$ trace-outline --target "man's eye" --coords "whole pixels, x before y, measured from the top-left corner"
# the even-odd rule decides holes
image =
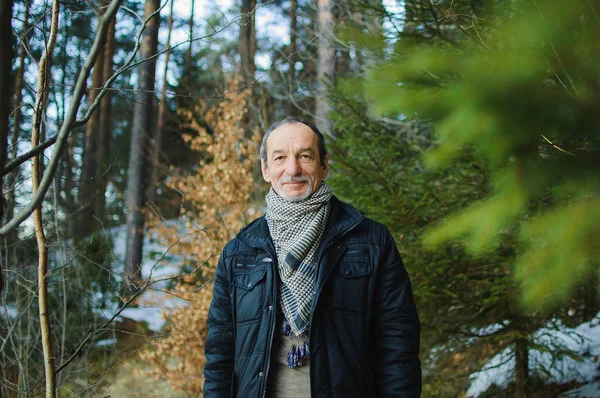
[[[302,154],[301,156],[300,154],[300,159],[306,161],[312,160],[312,156],[311,156],[307,154]]]
[[[274,158],[274,162],[280,162],[285,158],[282,156],[278,156]]]

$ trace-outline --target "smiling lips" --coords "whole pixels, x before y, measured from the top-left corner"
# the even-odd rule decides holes
[[[294,181],[290,182],[284,183],[281,185],[301,185],[307,183],[307,181]]]
[[[280,182],[281,186],[285,185],[300,186],[306,183],[310,183],[311,181],[310,177],[304,176],[297,176],[293,177],[288,175],[284,175],[280,180]]]

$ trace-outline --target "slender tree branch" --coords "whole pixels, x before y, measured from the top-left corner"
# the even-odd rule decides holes
[[[130,297],[118,311],[109,319],[104,322],[100,327],[89,332],[69,358],[62,363],[56,370],[56,373],[58,373],[64,369],[69,363],[71,363],[91,338],[97,334],[104,331],[106,327],[114,321],[128,305],[136,299],[142,294],[149,283],[149,279],[143,287],[140,290]],[[32,388],[38,385],[43,379],[43,377],[35,383]]]
[[[42,202],[53,180],[54,175],[57,169],[62,151],[70,132],[74,127],[74,123],[84,94],[88,77],[101,48],[102,39],[106,32],[111,20],[116,13],[120,5],[123,0],[112,0],[98,27],[92,48],[80,72],[76,86],[74,90],[71,103],[65,119],[57,136],[56,145],[53,152],[42,179],[39,187],[32,199],[23,209],[4,225],[0,229],[0,236],[5,236],[16,228],[33,213],[34,209],[38,207]]]
[[[2,177],[6,175],[17,168],[23,163],[35,156],[54,144],[57,139],[57,135],[48,139],[29,151],[26,152],[16,157],[7,164],[2,175]]]
[[[107,90],[106,90],[114,81],[120,75],[126,70],[152,59],[158,55],[148,57],[136,63],[133,63],[142,41],[143,33],[149,21],[163,9],[169,1],[167,1],[147,18],[144,22],[137,38],[135,47],[126,63],[115,72],[105,83],[96,97],[93,103],[83,117],[83,118],[74,122],[73,128],[76,128],[85,124],[99,105]]]
[[[586,0],[588,5],[590,8],[598,25],[600,26],[600,19],[593,5],[590,1],[591,0]]]
[[[10,327],[5,337],[2,337],[2,344],[0,347],[0,353],[3,353],[6,345],[14,330],[20,321],[21,317],[28,312],[35,298],[35,295],[32,295],[23,311],[20,312],[14,322]]]
[[[477,30],[474,22],[472,22],[472,25],[475,29],[477,37],[470,34],[461,26],[458,20],[453,17],[450,11],[446,12],[441,5],[435,5],[438,9],[442,12],[443,16],[440,20],[445,19],[449,19],[456,24],[457,28],[462,32],[468,37],[473,40],[481,46],[486,50],[493,55],[496,55],[494,51],[490,48],[487,45],[480,36]],[[431,0],[426,0],[424,4],[428,4],[434,6]]]
[[[152,58],[145,59],[133,64],[132,63],[139,49],[141,33],[144,31],[147,21],[143,26],[136,42],[136,45],[130,57],[123,67],[117,70],[105,84],[99,88],[100,91],[93,104],[88,110],[82,119],[76,121],[71,128],[72,130],[83,125],[88,121],[92,114],[98,106],[101,98],[105,95],[105,91],[111,90],[110,85],[118,76],[128,69],[129,69]],[[21,164],[52,145],[57,142],[58,134],[27,152],[17,157],[6,165],[3,176],[16,168]],[[79,83],[79,79],[75,88],[76,90]],[[160,11],[160,9],[152,15],[152,16]]]
[[[550,39],[550,45],[553,52],[559,64],[566,76],[570,83],[572,88],[575,95],[578,95],[578,91],[576,86],[565,66],[563,63],[561,58],[552,41]],[[533,3],[537,10],[539,14],[541,19],[545,22],[546,21],[542,11],[539,7],[536,1],[537,0],[533,0]]]
[[[152,55],[135,62],[133,62],[141,44],[141,38],[147,24],[155,14],[159,13],[166,5],[167,1],[145,21],[136,41],[136,45],[130,57],[125,64],[116,71],[99,90],[100,92],[92,105],[82,119],[75,122],[74,128],[84,125],[89,119],[107,90],[110,90],[110,85],[124,72],[152,59],[156,58],[165,53],[185,44],[208,39],[215,36],[242,19],[243,15],[241,15],[224,25],[210,33],[200,37],[192,38],[182,41]],[[190,93],[187,95],[178,95],[175,93],[166,92],[173,96],[193,98],[219,98],[238,91],[243,90],[259,81],[273,69],[282,63],[280,62],[271,67],[262,75],[248,84],[219,95],[207,96],[195,96]],[[269,0],[254,9],[256,10],[272,2],[272,0]],[[119,91],[130,91],[134,92],[139,90],[133,89],[116,89]],[[318,37],[318,35],[307,42],[305,46],[309,44]],[[160,93],[163,91],[153,91],[143,90],[146,92]],[[286,61],[290,57],[286,57],[282,62]]]
[[[542,134],[540,134],[548,144],[560,151],[564,153],[568,154],[575,157],[579,157],[578,156],[558,146]]]
[[[40,328],[46,385],[46,398],[56,398],[56,381],[55,362],[53,354],[51,329],[49,316],[47,271],[48,267],[48,251],[42,218],[41,203],[33,211],[36,241],[38,249],[38,295]],[[53,0],[51,15],[51,21],[50,36],[40,60],[38,68],[38,82],[32,122],[32,129],[31,142],[33,148],[39,144],[43,118],[47,101],[49,70],[52,53],[56,42],[59,19],[59,0]],[[40,155],[36,154],[32,159],[32,195],[35,196],[40,183]]]

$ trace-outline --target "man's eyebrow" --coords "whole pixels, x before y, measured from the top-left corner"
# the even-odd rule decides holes
[[[314,154],[314,149],[310,147],[306,147],[302,148],[298,151],[297,150],[298,155],[300,153],[309,152]],[[285,153],[285,151],[281,149],[275,149],[271,151],[272,156],[273,155],[283,153]]]

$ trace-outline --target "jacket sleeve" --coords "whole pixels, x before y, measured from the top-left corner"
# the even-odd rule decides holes
[[[420,334],[420,324],[409,278],[391,234],[385,229],[378,279],[378,296],[376,305],[375,322],[376,337],[375,342],[376,353],[374,375],[379,397],[419,397],[421,393],[421,366],[419,358]]]
[[[225,265],[223,252],[219,260],[216,273],[213,291],[213,296],[209,310],[207,322],[207,335],[205,343],[205,353],[206,361],[204,369],[205,380],[203,389],[204,397],[225,397],[230,398],[232,394],[233,373],[234,365],[234,330],[229,278]]]

